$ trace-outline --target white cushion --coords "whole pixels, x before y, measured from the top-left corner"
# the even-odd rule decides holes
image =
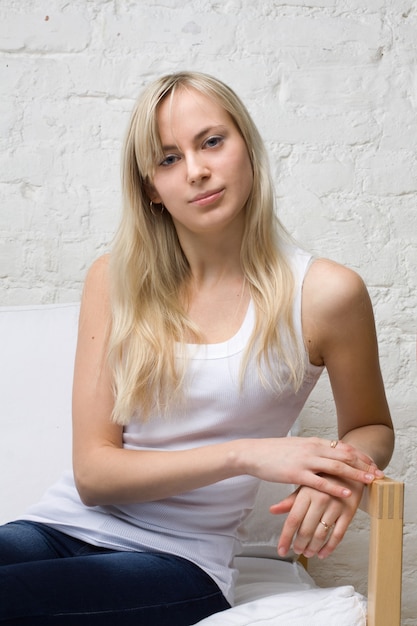
[[[0,461],[2,470],[0,474],[0,491],[2,503],[0,509],[0,523],[16,518],[31,504],[37,501],[48,486],[58,478],[65,469],[71,467],[71,399],[73,368],[77,331],[79,304],[0,307],[0,399],[1,403],[0,420]]]
[[[236,604],[233,608],[213,615],[198,622],[198,626],[366,626],[366,600],[350,586],[330,588],[319,588],[300,564],[286,562],[274,559],[251,557],[236,557],[236,564],[240,572],[236,587]]]

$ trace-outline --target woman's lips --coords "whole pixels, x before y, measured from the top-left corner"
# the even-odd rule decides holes
[[[216,190],[212,190],[199,194],[192,199],[190,203],[196,204],[200,206],[205,206],[217,201],[223,194],[224,188]]]

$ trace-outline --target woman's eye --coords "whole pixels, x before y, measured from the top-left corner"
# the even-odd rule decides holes
[[[174,164],[179,158],[177,155],[166,155],[164,159],[161,161],[160,165],[164,167],[166,167]]]
[[[222,143],[224,139],[222,136],[212,136],[207,139],[204,143],[205,147],[212,148],[216,147]]]

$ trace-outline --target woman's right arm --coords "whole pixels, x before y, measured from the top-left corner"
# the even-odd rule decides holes
[[[345,443],[331,449],[328,440],[313,438],[289,438],[237,440],[181,451],[141,451],[124,449],[122,441],[123,428],[111,421],[113,405],[112,377],[106,360],[108,335],[111,323],[109,288],[108,256],[104,256],[94,263],[87,276],[82,298],[73,385],[73,460],[75,480],[81,498],[87,506],[156,500],[211,484],[238,475],[249,474],[269,481],[304,484],[338,497],[348,497],[344,485],[331,484],[321,473],[366,483],[373,481],[376,469],[369,457]]]
[[[111,322],[111,312],[109,292],[109,256],[103,256],[94,263],[87,276],[82,296],[73,385],[73,463],[75,480],[81,499],[88,505],[123,503],[157,499],[210,484],[239,473],[233,464],[233,443],[175,452],[126,450],[122,446],[123,427],[111,422],[111,416],[114,402],[111,373],[107,363],[107,343]]]
[[[87,505],[108,504],[157,499],[217,481],[230,476],[226,449],[214,448],[203,457],[194,451],[182,452],[137,451],[123,449],[122,440],[123,428],[110,420],[114,403],[111,373],[107,363],[107,344],[111,323],[111,312],[109,292],[109,256],[104,256],[94,263],[86,278],[81,305],[73,387],[73,461],[75,481],[81,498]]]

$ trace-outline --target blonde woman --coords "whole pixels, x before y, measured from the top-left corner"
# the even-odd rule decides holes
[[[125,144],[123,174],[124,212],[111,254],[96,261],[87,275],[81,309],[73,395],[73,473],[66,474],[23,518],[0,529],[0,623],[29,624],[188,625],[233,604],[233,557],[239,549],[239,526],[253,504],[260,479],[300,485],[292,496],[271,508],[273,513],[288,513],[277,550],[284,557],[291,547],[298,554],[328,556],[339,544],[357,508],[364,485],[381,475],[392,454],[394,437],[379,366],[372,309],[366,289],[356,273],[325,259],[315,259],[295,246],[275,216],[272,189],[264,146],[249,114],[232,90],[216,79],[199,73],[179,73],[156,80],[145,90],[134,109]],[[286,436],[325,366],[331,380],[337,416],[338,440]]]

